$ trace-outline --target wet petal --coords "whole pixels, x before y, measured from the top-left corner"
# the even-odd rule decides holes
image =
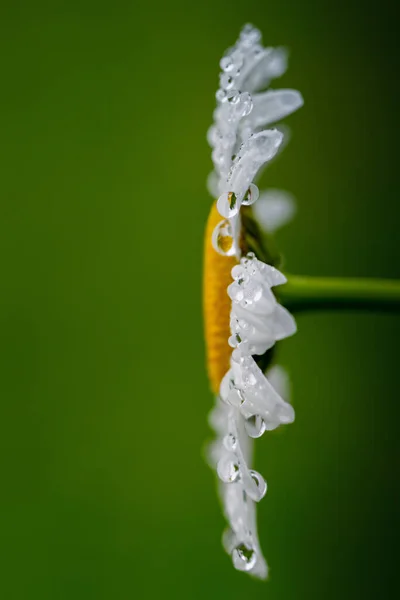
[[[303,99],[301,95],[298,91],[289,89],[283,89],[279,90],[272,90],[259,94],[253,95],[253,109],[249,115],[242,122],[242,127],[251,127],[252,131],[258,129],[256,128],[269,126],[283,119],[295,111],[303,105]]]
[[[252,208],[253,214],[257,222],[261,229],[267,232],[272,233],[290,221],[293,217],[296,211],[296,206],[293,196],[286,192],[281,190],[270,189],[261,193],[259,198]]]

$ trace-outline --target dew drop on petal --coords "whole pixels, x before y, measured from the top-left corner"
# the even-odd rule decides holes
[[[229,433],[224,437],[223,442],[223,443],[225,447],[228,451],[232,452],[236,449],[237,445],[237,441],[235,436],[231,433]]]
[[[232,268],[231,272],[232,278],[236,280],[245,278],[244,277],[246,272],[245,272],[244,268],[240,265],[236,265]]]
[[[245,397],[243,393],[240,389],[236,388],[232,388],[234,389],[230,390],[229,394],[227,398],[227,403],[236,408],[240,407],[244,402],[245,401]]]
[[[237,334],[233,334],[235,335],[231,335],[228,339],[228,343],[230,347],[235,348],[237,347],[240,342],[241,344],[241,339],[239,335]]]
[[[235,216],[238,212],[240,207],[239,207],[236,194],[233,192],[225,192],[218,198],[217,203],[217,208],[219,212],[223,217],[227,218],[231,218]]]
[[[259,196],[259,190],[257,186],[255,184],[251,183],[248,189],[243,198],[242,203],[244,205],[249,206],[256,202]]]
[[[230,456],[226,456],[221,458],[217,466],[217,471],[218,475],[222,482],[227,483],[233,483],[239,478],[240,474],[239,466]]]
[[[216,93],[216,97],[217,101],[221,102],[221,103],[226,101],[227,100],[227,96],[225,90],[221,89],[219,89]]]
[[[262,499],[265,495],[267,490],[267,484],[265,480],[261,474],[254,470],[250,470],[250,474],[258,489],[258,501]]]
[[[249,115],[253,108],[253,101],[251,96],[249,92],[244,92],[241,94],[240,101],[240,116],[245,117]]]
[[[241,95],[239,91],[235,89],[231,89],[226,93],[226,98],[229,103],[233,105],[237,105],[240,101],[240,99]]]
[[[233,564],[236,569],[242,571],[250,571],[254,567],[256,563],[257,557],[255,550],[249,547],[244,544],[240,544],[233,550],[232,555]]]
[[[222,58],[220,62],[220,66],[223,71],[227,73],[232,72],[235,66],[231,56],[227,55]]]
[[[245,420],[245,428],[248,435],[253,438],[258,438],[262,436],[266,429],[266,425],[260,415],[255,415]]]
[[[236,252],[236,248],[232,232],[232,228],[230,223],[228,219],[223,219],[215,228],[212,235],[212,244],[215,250],[220,254],[224,256],[233,256]]]
[[[257,383],[257,380],[253,372],[247,372],[243,374],[243,379],[246,385],[253,386]]]
[[[221,88],[225,89],[223,90],[228,90],[232,89],[234,84],[234,80],[232,76],[228,73],[223,73],[220,77],[220,82]]]

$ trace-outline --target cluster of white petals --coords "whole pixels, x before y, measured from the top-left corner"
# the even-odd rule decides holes
[[[214,114],[214,122],[208,132],[208,140],[212,148],[212,155],[214,170],[209,177],[208,183],[211,194],[218,199],[218,210],[224,218],[217,229],[222,231],[222,236],[230,235],[237,242],[240,206],[253,204],[259,198],[259,191],[253,180],[263,165],[272,160],[283,146],[285,136],[284,131],[277,128],[265,129],[287,116],[303,105],[302,95],[297,90],[285,89],[275,90],[267,89],[272,79],[282,75],[287,67],[287,54],[284,48],[264,48],[261,44],[261,33],[250,25],[245,25],[235,46],[227,51],[221,62],[220,87],[216,93],[217,105]],[[231,253],[240,251],[236,242],[229,246]],[[227,245],[215,245],[216,249],[223,254]],[[215,233],[215,240],[221,239]]]
[[[262,475],[248,466],[252,462],[253,438],[261,436],[266,429],[273,429],[279,422],[290,422],[295,417],[291,405],[283,401],[282,397],[288,397],[288,380],[285,372],[280,366],[274,366],[268,372],[268,381],[258,369],[258,381],[262,386],[258,389],[241,381],[241,387],[236,387],[233,370],[228,373],[221,385],[221,394],[209,416],[209,423],[218,436],[210,445],[208,456],[210,466],[217,471],[220,482],[220,495],[226,519],[229,525],[223,535],[223,544],[225,549],[231,556],[236,569],[248,572],[258,578],[265,579],[268,574],[268,567],[261,550],[257,532],[255,503],[263,498],[267,490],[267,485]],[[255,412],[251,400],[254,393],[260,397],[260,401],[264,406],[264,418]],[[242,390],[244,401],[236,399],[236,390]],[[271,410],[276,415],[269,421],[265,414]],[[261,391],[266,381],[269,389]],[[254,372],[257,373],[257,366],[253,365]]]
[[[278,128],[264,129],[303,105],[301,95],[295,90],[265,90],[272,79],[281,75],[286,69],[286,52],[282,49],[262,48],[260,31],[247,24],[242,31],[238,41],[221,60],[220,88],[217,93],[217,106],[208,137],[213,150],[214,171],[209,179],[210,191],[218,197],[217,208],[223,218],[213,233],[213,246],[220,254],[237,256],[239,264],[232,269],[232,282],[227,291],[232,302],[230,322],[231,367],[222,380],[216,405],[210,415],[210,423],[217,436],[209,450],[209,462],[218,474],[224,511],[229,527],[223,538],[224,547],[231,556],[235,567],[260,578],[267,577],[268,568],[261,551],[257,533],[255,507],[268,490],[263,476],[251,468],[252,439],[294,420],[293,408],[272,384],[272,379],[262,372],[253,357],[264,353],[278,341],[291,335],[296,331],[295,321],[288,311],[278,303],[271,288],[286,283],[285,276],[275,268],[260,261],[251,253],[244,257],[239,254],[240,206],[254,204],[253,212],[262,229],[274,230],[293,214],[293,204],[290,197],[276,190],[260,193],[253,181],[259,170],[277,154],[284,140],[284,132]],[[227,236],[232,243],[225,244]]]

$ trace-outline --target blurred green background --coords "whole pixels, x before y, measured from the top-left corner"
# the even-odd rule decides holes
[[[283,432],[264,436],[257,444],[256,466],[268,479],[269,491],[259,510],[260,536],[272,572],[269,583],[258,583],[234,571],[219,542],[224,525],[211,473],[202,461],[201,448],[210,433],[205,418],[213,402],[205,374],[201,311],[202,231],[211,201],[204,184],[211,165],[205,134],[211,120],[221,54],[234,42],[243,23],[251,21],[263,31],[265,44],[286,44],[291,50],[290,71],[274,85],[300,89],[306,101],[303,109],[288,119],[294,136],[284,153],[264,174],[264,185],[289,189],[298,199],[298,218],[277,236],[289,271],[306,274],[400,277],[398,131],[398,24],[393,1],[362,8],[357,0],[264,2],[231,0],[150,2],[86,0],[3,0],[0,10],[1,109],[1,190],[0,391],[1,397],[0,596],[6,600],[124,600],[129,598],[240,599],[254,594],[274,600],[377,598],[397,588],[398,540],[398,346],[400,318],[388,315],[347,314],[301,315],[296,336],[279,345],[279,359],[291,372],[297,421]]]

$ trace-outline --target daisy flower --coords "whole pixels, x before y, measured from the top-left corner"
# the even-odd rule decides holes
[[[204,272],[204,305],[208,371],[211,387],[216,399],[215,406],[210,415],[210,424],[217,437],[208,448],[208,460],[218,475],[221,500],[228,527],[223,537],[223,545],[232,558],[234,567],[263,579],[267,577],[268,568],[260,547],[257,532],[255,506],[265,495],[268,488],[263,476],[251,467],[253,439],[281,425],[294,422],[294,410],[287,400],[285,374],[277,367],[270,368],[271,350],[276,342],[296,333],[296,325],[292,316],[277,300],[273,290],[287,281],[278,269],[276,252],[262,245],[262,235],[272,232],[293,215],[294,206],[291,197],[277,189],[260,193],[253,181],[262,168],[278,154],[287,136],[287,130],[270,126],[299,108],[303,102],[300,93],[291,89],[269,90],[271,80],[283,74],[287,65],[286,50],[262,47],[260,32],[251,25],[245,25],[234,47],[228,50],[221,61],[220,86],[216,94],[217,104],[208,137],[212,150],[214,169],[208,180],[209,190],[217,200],[211,210],[206,229]]]

